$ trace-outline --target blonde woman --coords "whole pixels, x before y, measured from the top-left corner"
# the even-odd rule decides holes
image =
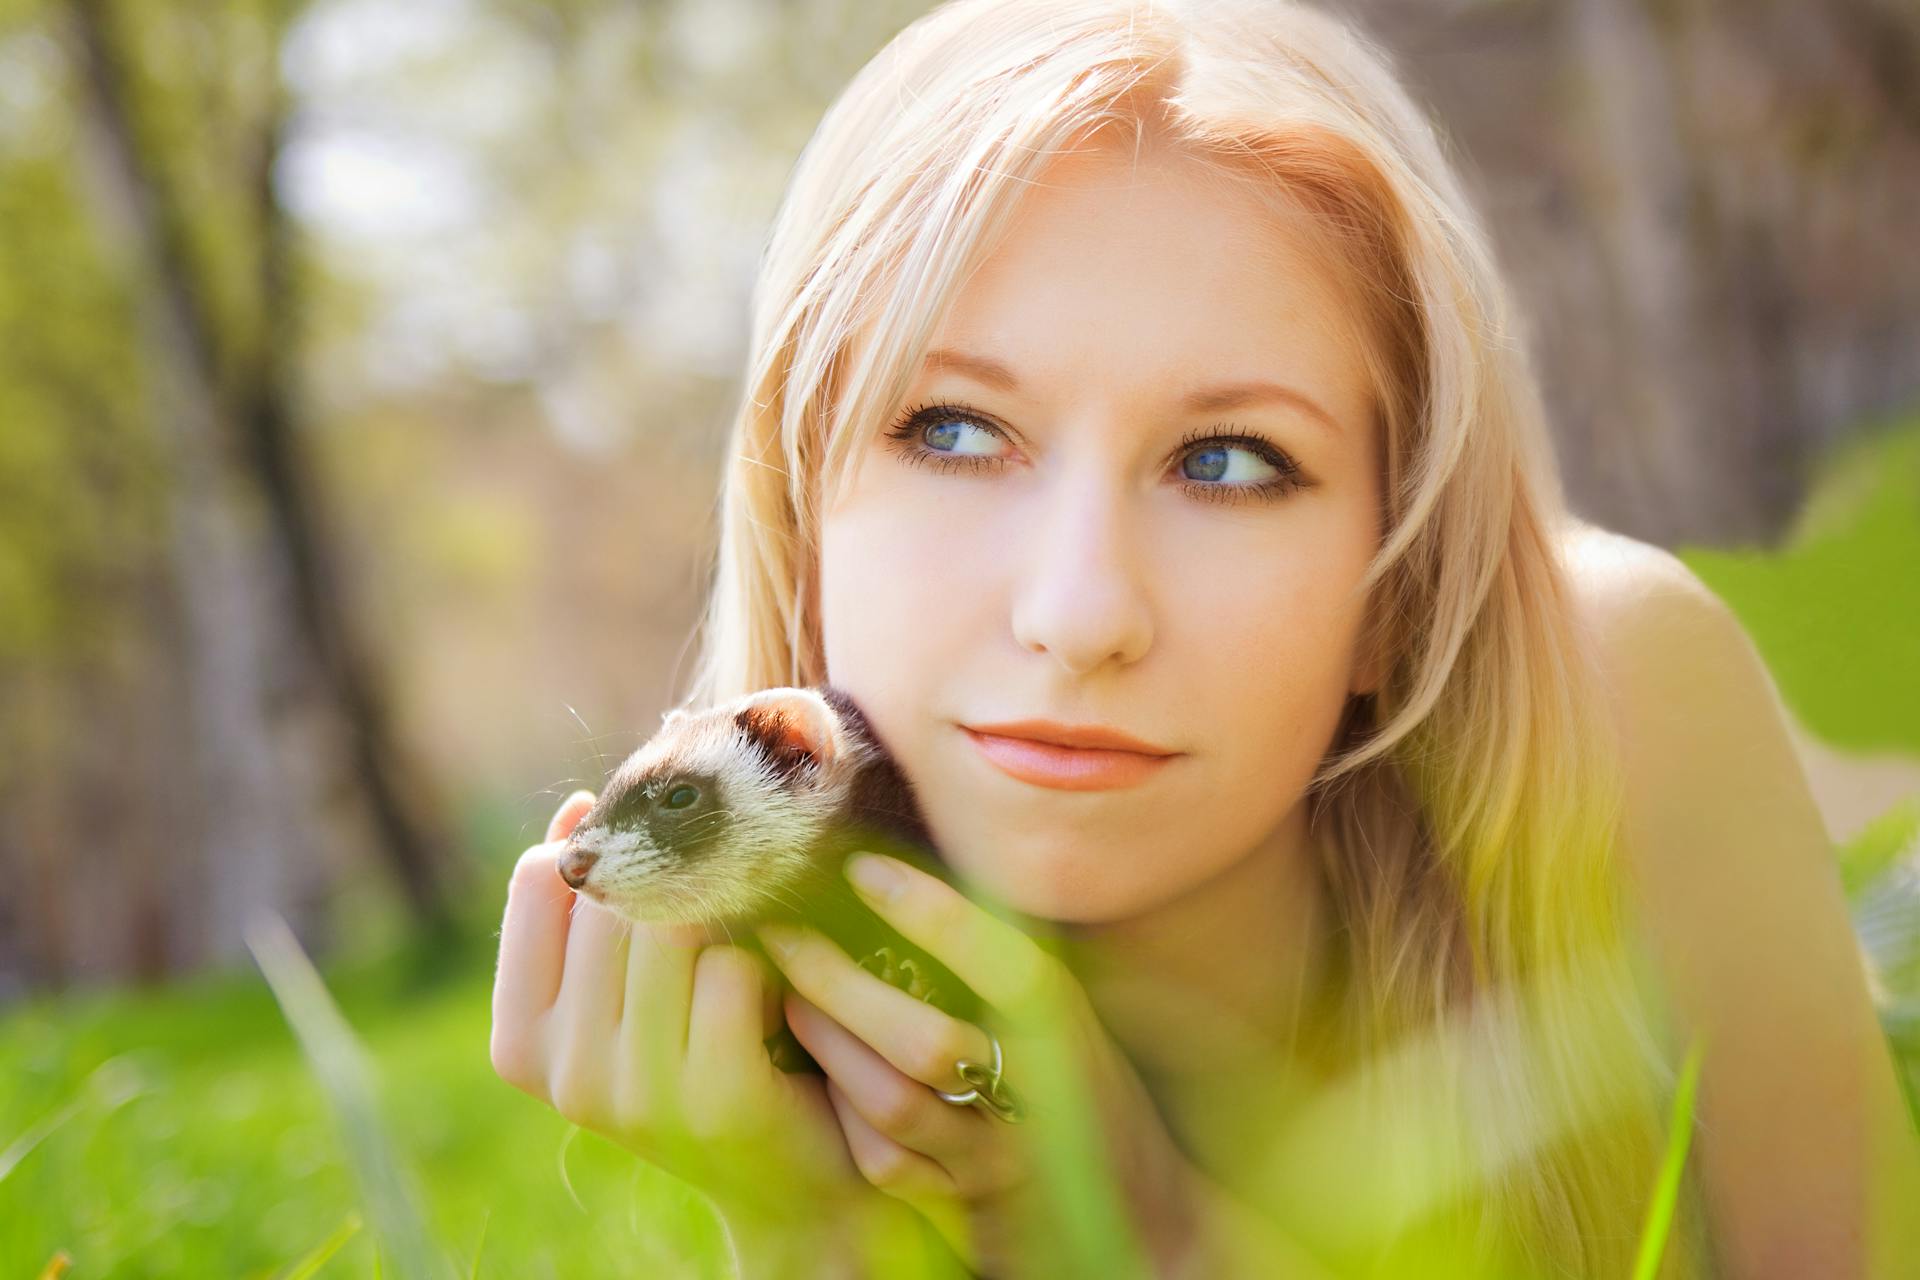
[[[1841,1276],[1899,1274],[1916,1157],[1821,829],[1763,668],[1730,615],[1671,557],[1567,516],[1518,319],[1480,222],[1437,138],[1377,47],[1329,15],[1294,3],[954,0],[908,26],[853,78],[805,149],[764,253],[692,709],[771,686],[831,683],[851,693],[911,780],[966,895],[910,871],[875,906],[980,991],[995,1018],[965,1025],[886,986],[816,935],[787,937],[780,982],[746,953],[689,930],[625,930],[590,903],[572,913],[546,844],[516,870],[502,936],[492,1057],[506,1079],[709,1191],[747,1274],[899,1274],[947,1265],[995,1275],[1264,1275],[1576,1275]],[[1688,1048],[1699,1052],[1692,1139],[1665,1223],[1653,1210]],[[760,1044],[783,1014],[827,1075],[783,1076]],[[553,819],[562,838],[591,799],[576,794]]]

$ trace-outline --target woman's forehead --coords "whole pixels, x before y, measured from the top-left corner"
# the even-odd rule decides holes
[[[1350,300],[1304,213],[1288,213],[1284,201],[1261,201],[1236,184],[1195,176],[1208,172],[1193,162],[1074,156],[1050,168],[1048,182],[1030,188],[1002,237],[962,284],[929,349],[973,349],[992,344],[1029,349],[1067,345],[1077,336],[1123,350],[1130,342],[1148,350],[1180,352],[1184,364],[1203,352],[1268,349],[1282,339],[1297,348],[1350,323]]]
[[[965,380],[1016,402],[1039,404],[1083,397],[1089,384],[1192,414],[1228,412],[1262,399],[1295,407],[1335,422],[1360,417],[1366,377],[1348,301],[1309,264],[1283,269],[1274,261],[1253,261],[1219,233],[1217,222],[1198,228],[1178,217],[1178,202],[1153,209],[1117,210],[1108,218],[1043,215],[1012,235],[962,287],[911,374],[916,383]],[[1196,233],[1183,246],[1156,245],[1156,229],[1172,234],[1185,228]]]

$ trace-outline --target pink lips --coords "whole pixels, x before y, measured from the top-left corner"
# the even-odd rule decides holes
[[[1083,791],[1124,787],[1142,782],[1164,768],[1176,755],[1151,755],[1133,751],[1102,748],[1068,747],[1034,739],[985,733],[964,725],[960,726],[985,759],[1017,780],[1052,789]]]

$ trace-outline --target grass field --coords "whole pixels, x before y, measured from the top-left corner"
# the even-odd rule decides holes
[[[503,1084],[488,1066],[488,996],[507,865],[527,842],[515,816],[477,820],[470,837],[485,849],[498,891],[476,903],[465,940],[433,949],[372,950],[326,969],[326,983],[371,1063],[370,1097],[380,1134],[354,1134],[257,970],[154,990],[75,995],[14,1006],[0,1020],[0,1276],[60,1275],[68,1258],[72,1277],[378,1275],[374,1227],[406,1234],[410,1215],[463,1276],[534,1277],[728,1275],[717,1226],[701,1201],[679,1183]],[[1920,753],[1920,492],[1920,421],[1885,431],[1835,462],[1790,545],[1768,554],[1689,550],[1683,557],[1742,615],[1798,716],[1838,746]],[[397,1162],[369,1170],[366,1142],[389,1141]],[[1911,831],[1881,827],[1885,857],[1900,852]]]
[[[35,1276],[62,1249],[75,1260],[73,1276],[251,1276],[280,1274],[367,1212],[328,1099],[258,972],[160,990],[64,999],[15,1010],[0,1025],[0,1062],[6,1063],[0,1130],[10,1145],[0,1157],[0,1275]],[[470,1275],[527,1277],[726,1275],[726,1266],[688,1260],[724,1257],[711,1214],[683,1185],[505,1085],[490,1070],[487,1048],[493,940],[477,929],[477,941],[433,958],[393,954],[328,972],[328,984],[373,1061],[378,1114],[412,1176],[425,1226]],[[358,1229],[318,1274],[374,1275],[372,1231]]]

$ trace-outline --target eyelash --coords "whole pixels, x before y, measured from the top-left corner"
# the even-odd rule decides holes
[[[1278,477],[1253,484],[1230,484],[1182,480],[1181,487],[1203,501],[1234,503],[1261,500],[1276,500],[1310,485],[1292,456],[1264,435],[1245,429],[1191,429],[1177,446],[1182,453],[1197,444],[1243,445],[1281,473]],[[1003,459],[953,454],[927,448],[917,442],[921,427],[932,418],[959,418],[1003,437],[1003,433],[976,410],[959,403],[928,403],[907,410],[886,434],[906,462],[917,465],[930,465],[943,472],[959,468],[972,472],[1000,465]]]

